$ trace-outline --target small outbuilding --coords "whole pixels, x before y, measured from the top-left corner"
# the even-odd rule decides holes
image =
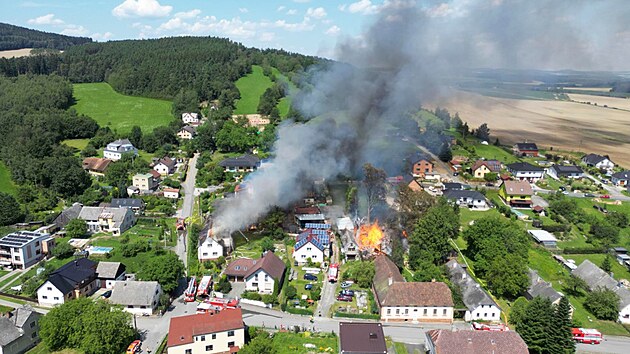
[[[550,248],[556,248],[557,246],[557,240],[554,235],[544,230],[528,230],[528,233],[534,238],[537,243],[541,244],[545,247]]]

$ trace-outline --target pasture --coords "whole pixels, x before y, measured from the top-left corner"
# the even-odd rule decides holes
[[[173,119],[171,112],[171,101],[140,97],[128,96],[115,92],[109,84],[104,83],[73,84],[76,103],[73,107],[80,113],[93,117],[101,127],[107,126],[120,133],[129,133],[134,125],[140,126],[145,134],[159,126],[168,125]]]
[[[251,73],[237,80],[235,84],[240,93],[241,97],[236,103],[236,107],[234,111],[235,115],[252,114],[257,113],[257,110],[260,98],[267,88],[271,87],[274,83],[268,77],[264,75],[262,67],[257,65],[252,65],[252,73]]]
[[[630,127],[627,123],[630,119],[630,112],[621,110],[567,101],[533,100],[522,100],[488,97],[467,92],[455,91],[451,96],[432,101],[428,108],[432,109],[436,106],[445,107],[451,112],[459,112],[460,117],[473,129],[486,122],[491,130],[491,139],[498,137],[503,144],[510,144],[527,140],[538,143],[539,148],[548,150],[552,146],[554,150],[581,151],[610,155],[613,161],[630,161]]]
[[[6,165],[2,162],[0,162],[0,192],[9,193],[7,194],[16,195],[16,187],[11,178],[11,174],[9,170]]]

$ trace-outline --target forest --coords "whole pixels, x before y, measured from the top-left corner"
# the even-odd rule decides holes
[[[92,42],[92,39],[83,37],[75,37],[34,30],[26,28],[3,23],[0,23],[0,51],[27,48],[41,48],[48,49],[65,50],[70,47],[76,45]]]

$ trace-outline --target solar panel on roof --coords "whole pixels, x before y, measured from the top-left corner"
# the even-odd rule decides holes
[[[331,227],[332,226],[328,224],[312,223],[306,223],[305,226],[305,228],[318,229],[330,229]]]
[[[325,245],[329,244],[330,240],[328,235],[320,235],[318,238],[320,242],[324,245]]]
[[[328,231],[327,230],[315,229],[313,231],[312,229],[312,234],[319,235],[328,235]]]

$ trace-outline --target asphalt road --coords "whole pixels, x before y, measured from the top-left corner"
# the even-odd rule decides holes
[[[328,316],[331,306],[333,306],[336,300],[336,283],[332,283],[327,280],[327,273],[324,273],[323,280],[323,285],[317,309],[315,313],[317,316],[321,316],[325,317]],[[330,264],[339,263],[339,250],[338,246],[336,242],[333,243],[332,258]]]
[[[188,161],[188,169],[186,177],[186,180],[182,183],[182,187],[185,193],[181,211],[178,215],[184,218],[190,217],[192,214],[194,202],[195,192],[194,194],[197,170],[196,165],[199,154],[197,153]]]
[[[183,301],[183,296],[181,296],[173,302],[171,310],[166,312],[163,316],[155,315],[146,317],[140,316],[136,316],[135,321],[138,330],[141,335],[143,353],[147,353],[149,349],[154,352],[168,332],[170,322],[170,318],[175,317],[193,314],[195,314],[197,302],[187,303]]]

